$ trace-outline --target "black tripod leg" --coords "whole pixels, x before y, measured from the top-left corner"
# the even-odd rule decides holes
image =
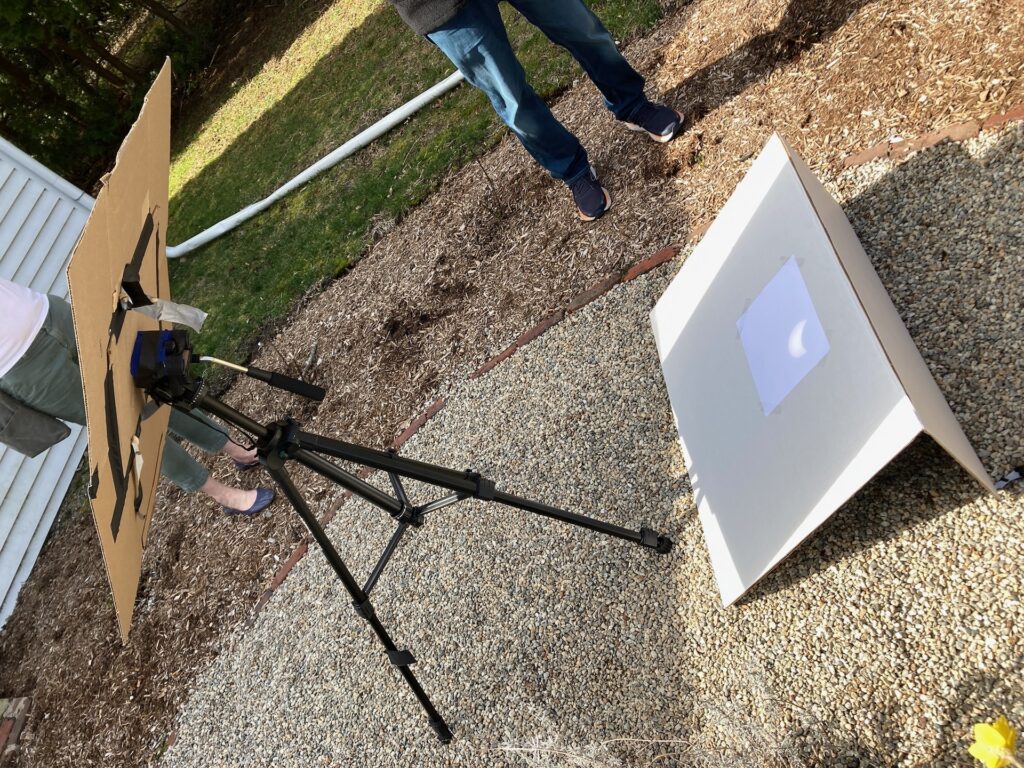
[[[494,491],[493,497],[494,501],[600,533],[633,542],[661,554],[667,554],[672,550],[673,542],[668,536],[659,534],[650,528],[642,527],[637,531],[574,513],[539,502],[523,498],[500,491]]]
[[[411,671],[410,665],[416,661],[408,650],[399,650],[376,615],[368,596],[354,579],[316,518],[295,486],[278,456],[271,454],[266,461],[267,470],[300,516],[352,598],[355,609],[370,625],[385,648],[390,661],[399,671],[428,715],[429,723],[442,743],[448,744],[452,739],[452,733]]]
[[[305,432],[298,432],[297,437],[302,448],[293,453],[293,457],[310,468],[327,475],[333,465],[316,455],[313,451],[385,471],[389,473],[452,490],[459,494],[487,501],[493,501],[635,543],[661,554],[668,554],[674,545],[670,538],[646,527],[633,530],[497,490],[494,482],[471,471],[460,471],[421,461],[400,457],[394,454]]]

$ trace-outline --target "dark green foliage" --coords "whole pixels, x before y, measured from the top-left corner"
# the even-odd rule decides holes
[[[90,188],[109,167],[153,77],[166,55],[174,56],[176,77],[184,82],[207,61],[212,36],[210,24],[187,24],[157,0],[3,0],[0,4],[0,134],[77,185]],[[227,2],[210,4],[223,15],[228,14]]]

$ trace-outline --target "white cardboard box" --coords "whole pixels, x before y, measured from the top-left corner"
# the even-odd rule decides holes
[[[769,142],[651,313],[660,359],[709,553],[724,605],[731,604],[779,562],[923,431],[928,433],[990,492],[994,486],[930,373],[843,212],[795,152],[777,133]]]

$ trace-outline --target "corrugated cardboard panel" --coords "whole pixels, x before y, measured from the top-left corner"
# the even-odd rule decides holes
[[[143,422],[144,395],[131,382],[130,359],[138,331],[159,329],[159,324],[137,312],[123,311],[119,302],[125,265],[138,265],[142,288],[150,298],[170,299],[165,252],[166,243],[170,132],[170,65],[167,61],[150,90],[139,117],[120,148],[113,171],[107,177],[71,261],[68,273],[85,395],[88,426],[92,507],[123,640],[127,641],[140,574],[145,535],[152,512],[169,411],[164,407]],[[134,472],[139,454],[142,458],[141,472]]]

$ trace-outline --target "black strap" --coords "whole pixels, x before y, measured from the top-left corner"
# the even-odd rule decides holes
[[[496,483],[492,480],[483,477],[478,473],[471,470],[466,470],[464,476],[469,480],[475,483],[476,487],[474,495],[477,499],[488,501],[494,499],[496,490]]]
[[[135,301],[131,292],[138,288],[138,292],[147,304],[151,303],[141,288],[139,281],[140,268],[154,233],[155,225],[152,213],[149,213],[141,231],[132,260],[125,268],[123,272],[122,280],[128,279],[130,285],[134,275],[135,287],[127,287],[123,281],[122,286]],[[115,340],[119,338],[123,325],[127,310],[118,303],[112,315],[109,330]]]
[[[108,362],[104,385],[106,426],[108,455],[112,479],[114,484],[115,498],[112,512],[111,525],[112,538],[116,541],[118,536],[126,495],[125,471],[122,461],[119,428],[117,420],[116,402],[112,368]]]

